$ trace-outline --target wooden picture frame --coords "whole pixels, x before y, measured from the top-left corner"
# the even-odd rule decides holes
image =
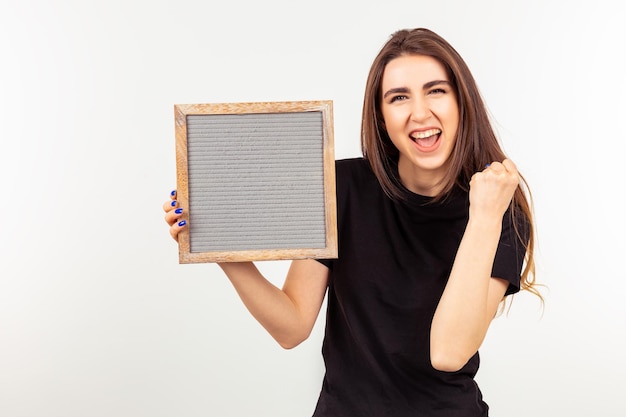
[[[254,261],[310,258],[317,259],[338,257],[332,101],[292,101],[282,102],[222,103],[210,104],[179,104],[174,106],[175,115],[177,198],[184,210],[182,219],[188,220],[188,227],[179,234],[179,263]]]

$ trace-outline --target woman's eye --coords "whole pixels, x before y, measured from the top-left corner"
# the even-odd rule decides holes
[[[398,101],[407,99],[407,96],[403,95],[399,95],[397,96],[393,96],[390,101],[390,103],[392,103]]]
[[[428,93],[431,94],[444,94],[447,92],[444,89],[440,88],[435,88]]]

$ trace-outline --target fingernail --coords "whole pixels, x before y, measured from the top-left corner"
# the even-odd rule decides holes
[[[176,206],[177,202],[178,201],[174,200],[171,202],[171,206],[173,207]]]
[[[175,196],[176,194],[176,190],[172,190],[170,194],[172,195],[170,196]]]
[[[490,167],[491,164],[489,163],[485,165],[485,169],[486,168]]]
[[[178,225],[180,227],[181,227],[186,225],[186,221],[184,220],[183,220],[179,222]]]
[[[183,209],[181,208],[177,208],[175,211],[176,214],[181,214],[183,211]]]

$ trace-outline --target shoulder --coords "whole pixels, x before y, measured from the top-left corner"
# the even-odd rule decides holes
[[[349,185],[354,186],[358,184],[371,182],[372,180],[376,181],[376,179],[367,160],[361,157],[342,159],[335,161],[337,182],[338,184],[338,188],[344,185]]]
[[[386,197],[378,181],[371,168],[369,161],[362,157],[343,159],[336,161],[336,194],[338,207],[340,214],[345,214],[350,211],[349,207],[371,207],[382,204]]]
[[[354,157],[352,158],[348,158],[336,160],[335,163],[337,170],[346,171],[346,170],[359,171],[365,169],[369,169],[369,162],[365,158],[361,157]]]

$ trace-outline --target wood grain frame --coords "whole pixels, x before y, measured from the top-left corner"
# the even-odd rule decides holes
[[[229,249],[213,249],[209,251],[192,251],[190,242],[193,228],[188,227],[179,234],[179,263],[199,263],[301,259],[311,258],[315,259],[334,258],[338,256],[336,205],[335,168],[333,126],[333,112],[332,101],[319,101],[252,102],[244,103],[184,104],[174,105],[175,121],[177,192],[178,205],[185,209],[182,219],[187,220],[190,224],[193,220],[194,205],[190,198],[190,162],[188,156],[188,115],[252,115],[256,114],[275,115],[290,113],[320,112],[322,122],[320,142],[323,162],[323,231],[326,243],[321,247],[301,248],[282,247],[254,249],[239,248],[235,250]],[[227,204],[230,199],[226,197],[221,197],[220,204]]]

